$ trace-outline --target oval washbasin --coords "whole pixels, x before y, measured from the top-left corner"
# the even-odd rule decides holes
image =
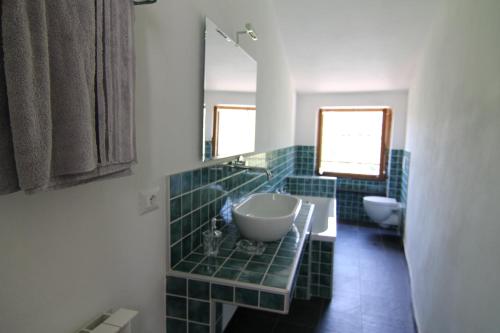
[[[301,199],[292,196],[272,193],[258,193],[251,195],[240,203],[232,208],[233,218],[243,237],[251,240],[260,241],[273,241],[278,240],[284,236],[288,231],[299,211],[301,206]]]

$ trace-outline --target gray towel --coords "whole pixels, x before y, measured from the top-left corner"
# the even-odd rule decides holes
[[[98,19],[97,26],[97,86],[99,93],[97,93],[99,141],[100,160],[103,165],[136,161],[134,119],[134,87],[135,77],[134,72],[135,64],[133,38],[133,1],[113,0],[99,0],[96,9]]]
[[[7,194],[18,190],[19,188],[17,180],[17,175],[13,149],[8,106],[7,95],[3,62],[3,53],[2,42],[0,38],[0,194]],[[0,5],[0,18],[2,13]],[[0,37],[1,35],[1,25],[0,27]]]
[[[110,175],[128,174],[132,163],[136,160],[134,141],[133,104],[133,50],[131,46],[132,6],[131,1],[111,0],[84,1],[78,0],[2,1],[3,12],[2,21],[8,103],[17,175],[20,187],[29,192],[74,185]]]

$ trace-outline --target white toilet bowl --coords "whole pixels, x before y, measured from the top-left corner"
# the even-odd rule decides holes
[[[367,196],[363,198],[363,203],[365,210],[367,214],[374,222],[379,224],[383,226],[399,226],[401,218],[401,204],[392,198],[375,196]]]

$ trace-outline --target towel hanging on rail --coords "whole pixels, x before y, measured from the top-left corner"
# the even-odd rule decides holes
[[[2,41],[0,37],[0,195],[1,194],[9,193],[18,190],[18,182],[12,142],[12,136],[10,126],[10,119],[8,106],[6,85],[3,61],[4,57],[3,52]],[[2,14],[1,7],[0,7],[0,18]],[[0,36],[2,30],[0,24]]]
[[[156,0],[135,0],[134,3],[134,5],[140,5],[151,4],[156,3]]]
[[[91,181],[99,178],[130,173],[130,167],[136,160],[133,108],[134,66],[132,31],[133,16],[131,2],[118,0],[83,1],[79,0],[2,1],[2,43],[4,55],[4,66],[11,135],[18,188],[29,193],[54,188],[70,186]],[[4,177],[13,177],[4,172],[0,163],[1,193],[16,191],[4,184]],[[10,157],[0,146],[1,159]],[[1,121],[5,117],[3,109],[0,118],[0,128],[4,137]]]

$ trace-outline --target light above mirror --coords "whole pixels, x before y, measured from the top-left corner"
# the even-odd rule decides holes
[[[257,111],[256,106],[257,62],[249,55],[225,33],[214,24],[210,19],[206,18],[205,45],[205,69],[204,92],[202,157],[203,161],[239,155],[255,151],[255,128]]]

